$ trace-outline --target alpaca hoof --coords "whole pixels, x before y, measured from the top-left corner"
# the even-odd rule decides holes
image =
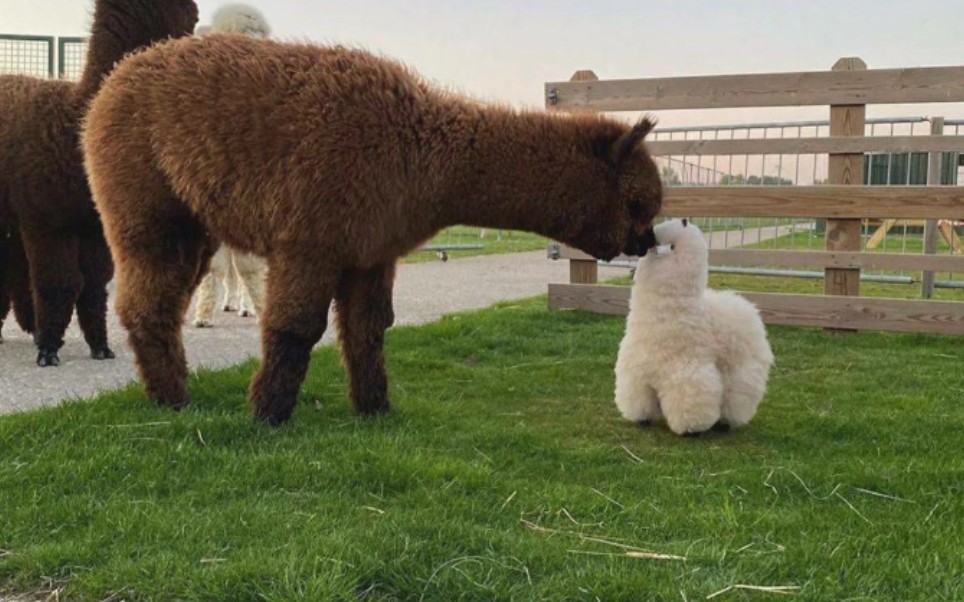
[[[222,311],[226,313],[238,311],[235,308],[229,305],[224,305],[222,309]]]
[[[654,421],[650,419],[646,419],[644,420],[640,420],[636,421],[636,425],[640,428],[648,428],[654,425]]]
[[[386,398],[372,403],[358,405],[358,414],[365,418],[376,418],[388,414],[391,409],[390,403]]]
[[[681,434],[682,437],[687,438],[696,438],[701,436],[706,433],[704,432],[706,431],[696,431],[692,432],[685,432]]]
[[[92,359],[96,360],[100,360],[115,359],[116,355],[109,347],[105,346],[98,349],[91,349],[91,355]]]
[[[193,322],[194,327],[199,328],[209,328],[214,327],[212,323],[206,320],[198,319]]]
[[[242,310],[239,312],[239,316],[245,318],[254,316],[253,315],[250,311],[246,310]]]
[[[269,412],[264,413],[256,412],[255,417],[256,420],[261,422],[272,428],[277,428],[285,424],[290,419],[291,413],[289,412],[267,413]]]
[[[712,426],[710,430],[714,432],[721,433],[727,433],[731,431],[731,426],[727,423],[721,420],[716,423]]]
[[[37,364],[40,367],[55,367],[60,365],[60,361],[57,350],[46,350],[42,349],[38,351]]]

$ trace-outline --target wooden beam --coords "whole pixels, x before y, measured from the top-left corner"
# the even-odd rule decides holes
[[[964,102],[964,67],[933,67],[928,68],[786,73],[771,73],[694,77],[615,80],[584,82],[551,82],[545,84],[546,106],[553,110],[590,109],[598,111],[643,111],[754,107]]]
[[[830,110],[830,136],[863,137],[865,128],[866,103],[832,103]],[[826,226],[825,242],[827,251],[859,251],[861,247],[861,218],[869,217],[864,215],[848,219],[828,219]],[[829,183],[833,185],[856,186],[863,184],[864,155],[860,153],[834,153],[829,156],[828,173]],[[837,295],[858,296],[860,287],[860,270],[828,268],[825,272],[824,290],[827,295]],[[850,74],[866,72],[867,64],[858,57],[841,58],[832,68],[833,73],[846,73]]]
[[[964,152],[964,136],[853,136],[833,136],[812,138],[697,140],[654,140],[646,143],[647,150],[654,156],[716,156],[739,155],[771,155],[853,153]]]
[[[598,282],[598,263],[594,258],[589,257],[586,259],[575,259],[570,262],[570,282],[576,284],[593,284]],[[598,76],[591,70],[580,70],[572,75],[570,82],[594,82],[599,80]],[[575,110],[572,112],[592,112],[591,108],[590,109]]]
[[[710,249],[709,254],[710,266],[724,266],[822,269],[826,268],[905,271],[930,271],[940,273],[964,272],[964,255],[930,255],[915,253],[900,254],[896,253],[871,253],[820,251],[803,251],[755,249]],[[591,256],[579,250],[560,244],[560,259],[591,261]],[[612,261],[635,262],[638,258],[621,255]]]
[[[924,232],[924,253],[933,255],[937,253],[938,243],[938,220],[930,219],[925,223]],[[928,185],[936,186],[941,184],[942,156],[935,151],[929,156],[928,171]],[[922,273],[921,286],[921,297],[925,299],[933,298],[935,278],[935,272],[926,270]],[[933,117],[931,121],[931,135],[935,138],[941,138],[944,130],[945,121],[944,117]]]
[[[672,187],[664,188],[664,202],[662,215],[669,217],[813,217],[848,219],[964,219],[964,187],[882,186],[837,186],[768,187],[764,186]]]
[[[740,293],[758,307],[766,323],[839,329],[882,330],[905,332],[932,332],[946,334],[964,335],[964,303],[814,295],[792,295],[761,293]],[[631,287],[601,285],[585,286],[552,283],[549,287],[549,307],[555,310],[582,310],[611,315],[623,315],[627,313]]]
[[[710,251],[710,264],[716,266],[772,267],[787,268],[822,268],[909,271],[964,272],[964,256],[884,253],[867,253],[824,251],[789,251],[767,250],[722,249]]]

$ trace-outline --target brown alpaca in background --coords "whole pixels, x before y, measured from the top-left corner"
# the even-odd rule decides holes
[[[603,117],[521,113],[489,106],[437,90],[399,64],[358,50],[277,43],[236,36],[216,36],[163,43],[122,63],[110,77],[91,107],[83,142],[92,189],[118,269],[117,310],[128,334],[149,397],[174,409],[189,403],[181,326],[192,293],[214,249],[212,238],[268,259],[268,296],[261,322],[263,363],[250,388],[255,416],[273,425],[289,419],[313,349],[326,328],[329,305],[336,301],[339,337],[355,410],[367,415],[390,410],[383,354],[384,331],[393,323],[392,290],[396,261],[443,228],[456,224],[537,232],[608,260],[621,253],[642,254],[652,240],[651,222],[660,209],[662,193],[658,169],[640,143],[653,125],[646,120],[634,127]]]
[[[16,276],[28,273],[36,316],[32,323],[20,323],[27,330],[34,330],[39,366],[55,366],[60,363],[58,352],[75,306],[81,328],[95,360],[115,357],[108,345],[106,326],[107,284],[114,274],[111,259],[86,180],[79,141],[81,123],[89,103],[116,62],[134,50],[168,38],[190,34],[197,20],[197,8],[192,0],[97,0],[85,70],[79,83],[14,76],[0,76],[0,236],[5,237],[7,260],[3,282],[4,296],[15,297],[24,291]],[[24,252],[27,264],[17,263],[17,255]]]

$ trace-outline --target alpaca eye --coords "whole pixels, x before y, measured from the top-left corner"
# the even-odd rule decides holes
[[[675,250],[675,244],[671,244],[670,247],[670,251]]]
[[[685,218],[682,220],[682,224],[684,228],[688,226],[688,220],[689,219]]]

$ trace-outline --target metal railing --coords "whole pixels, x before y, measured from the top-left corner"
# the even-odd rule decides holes
[[[32,35],[0,34],[0,74],[10,74],[25,75],[41,78],[55,78],[74,80],[79,79],[83,71],[86,55],[87,39],[80,37],[64,37]]]

